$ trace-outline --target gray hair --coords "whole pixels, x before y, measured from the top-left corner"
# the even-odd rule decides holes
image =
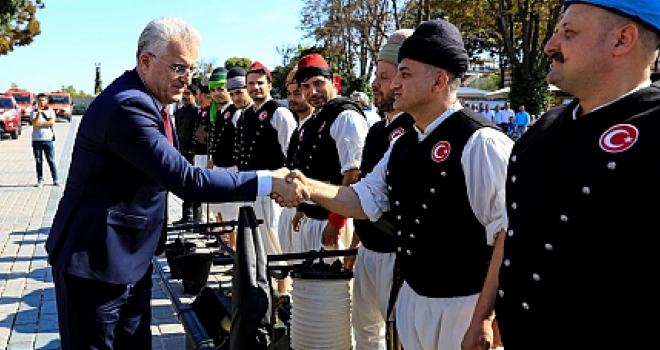
[[[370,103],[368,95],[365,93],[360,91],[356,91],[352,93],[351,92],[350,98],[355,102],[359,102],[362,104],[363,108],[370,108]]]
[[[201,35],[189,24],[180,18],[169,16],[164,16],[151,21],[147,25],[143,30],[138,41],[138,47],[136,57],[145,52],[148,52],[158,56],[166,54],[168,44],[172,41],[180,42],[187,48],[198,47],[201,41]]]

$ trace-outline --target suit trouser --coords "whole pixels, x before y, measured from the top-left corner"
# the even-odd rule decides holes
[[[61,348],[63,350],[93,349],[104,350],[116,349],[121,350],[140,350],[153,348],[150,328],[151,310],[150,302],[152,282],[151,278],[152,268],[151,266],[142,278],[134,284],[114,284],[78,277],[52,268],[58,314]]]

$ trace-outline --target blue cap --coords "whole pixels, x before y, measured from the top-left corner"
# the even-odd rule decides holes
[[[660,31],[660,1],[656,0],[565,0],[564,5],[567,6],[574,3],[581,3],[599,6],[618,13],[631,17],[649,25],[659,31]]]

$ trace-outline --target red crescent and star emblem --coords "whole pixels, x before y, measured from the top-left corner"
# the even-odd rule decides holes
[[[231,114],[229,111],[224,114],[224,119],[226,120],[230,118]]]
[[[304,128],[300,130],[299,139],[300,140],[302,141],[303,137],[303,135],[305,130]]]
[[[259,119],[260,121],[264,121],[267,117],[267,113],[268,112],[264,111],[259,114]]]
[[[323,121],[318,131],[319,132],[321,132],[325,127],[326,123],[327,122]]]
[[[599,142],[600,148],[609,153],[618,153],[627,150],[635,144],[639,136],[639,132],[637,128],[630,124],[617,124],[605,131],[601,136]]]
[[[404,130],[402,127],[398,127],[398,128],[392,131],[389,136],[389,141],[391,142],[403,134],[404,134]]]
[[[445,141],[440,141],[433,147],[431,153],[431,157],[434,162],[439,163],[445,160],[446,160],[450,153],[451,149],[449,142]]]
[[[202,113],[202,117],[206,117],[207,113],[207,111],[203,111]]]

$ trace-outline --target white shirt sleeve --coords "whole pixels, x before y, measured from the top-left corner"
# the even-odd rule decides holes
[[[384,212],[388,212],[390,208],[389,199],[389,194],[386,181],[386,171],[392,148],[393,142],[390,147],[370,173],[369,173],[359,181],[351,186],[358,196],[363,210],[370,220],[374,222],[378,220]]]
[[[343,174],[347,171],[353,169],[359,169],[362,157],[362,151],[368,131],[368,126],[365,118],[356,111],[346,110],[340,113],[332,125],[330,131],[330,135],[335,141],[338,152],[341,165],[341,173]]]
[[[287,154],[288,145],[290,140],[291,136],[297,127],[297,123],[293,115],[289,109],[285,107],[280,107],[275,110],[271,119],[271,124],[278,133],[278,140],[282,150],[283,154]]]
[[[507,166],[513,144],[512,139],[500,132],[491,128],[482,128],[474,133],[470,138],[464,149],[461,160],[466,180],[469,201],[472,209],[480,223],[486,228],[487,243],[494,246],[494,234],[501,229],[506,229],[508,225],[508,218],[506,214],[505,189]]]

